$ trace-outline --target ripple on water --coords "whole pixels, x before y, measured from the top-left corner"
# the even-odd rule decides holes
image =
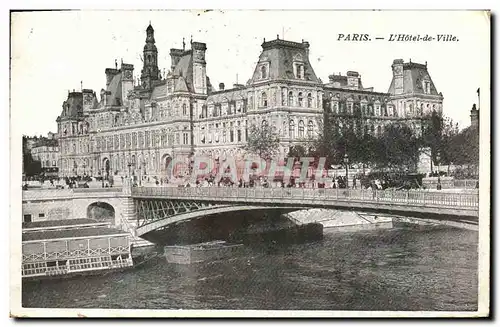
[[[477,232],[447,228],[396,229],[343,234],[327,234],[322,241],[305,244],[276,246],[272,249],[250,249],[242,256],[230,261],[186,266],[171,265],[161,258],[139,269],[101,276],[35,283],[24,283],[23,288],[23,307],[85,307],[155,309],[250,309],[361,310],[477,310]]]

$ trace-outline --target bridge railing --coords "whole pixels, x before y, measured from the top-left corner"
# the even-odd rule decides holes
[[[279,202],[283,199],[302,201],[320,200],[329,201],[335,200],[346,201],[358,201],[376,203],[381,202],[385,203],[404,204],[427,206],[438,206],[475,208],[479,206],[479,195],[472,193],[461,194],[457,193],[433,192],[414,190],[378,190],[356,189],[317,189],[295,188],[258,188],[198,187],[143,187],[132,189],[132,196],[146,196],[172,198],[184,198],[232,200],[244,200],[247,202],[255,202],[263,200],[267,202]]]

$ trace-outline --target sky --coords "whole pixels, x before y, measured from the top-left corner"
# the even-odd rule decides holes
[[[189,39],[207,44],[207,74],[216,88],[222,81],[227,87],[237,82],[244,84],[251,76],[260,53],[263,40],[282,39],[299,42],[306,39],[310,44],[310,61],[318,77],[327,83],[329,74],[351,70],[361,73],[363,87],[374,87],[374,91],[387,92],[392,78],[391,65],[394,59],[423,63],[427,62],[430,75],[437,89],[444,97],[444,113],[465,128],[470,124],[469,112],[473,103],[479,103],[476,91],[481,86],[482,95],[489,94],[489,38],[489,20],[485,13],[468,11],[261,11],[141,11],[81,11],[27,12],[11,13],[11,121],[21,122],[21,133],[27,135],[45,135],[50,131],[57,132],[56,118],[61,113],[63,101],[67,98],[68,90],[80,90],[81,86],[95,90],[97,94],[105,85],[105,68],[114,68],[116,60],[135,65],[134,75],[139,78],[142,65],[141,56],[146,36],[146,28],[150,22],[154,28],[160,70],[168,71],[170,67],[169,48],[182,48],[183,37],[189,50]],[[452,34],[458,38],[458,42],[388,42],[390,33],[420,35]],[[338,34],[369,34],[373,41],[337,41]],[[386,40],[373,40],[383,36]]]

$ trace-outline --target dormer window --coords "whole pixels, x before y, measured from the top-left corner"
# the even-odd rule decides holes
[[[267,78],[267,69],[265,65],[262,65],[261,68],[261,79],[263,79]]]
[[[295,63],[294,67],[295,73],[295,77],[298,79],[304,79],[304,65],[301,63]]]
[[[430,81],[426,80],[423,82],[423,86],[424,92],[425,94],[429,94],[431,93],[430,88]]]
[[[260,79],[265,79],[269,78],[269,63],[267,62],[265,62],[261,64],[259,69]]]

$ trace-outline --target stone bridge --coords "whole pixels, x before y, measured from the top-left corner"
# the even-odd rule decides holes
[[[108,207],[112,213],[114,218],[113,225],[121,225],[123,217],[129,218],[126,213],[131,201],[130,194],[128,194],[121,188],[95,188],[82,189],[50,189],[28,190],[22,192],[22,207],[24,217],[30,215],[32,221],[80,218],[90,218],[91,209],[95,206]]]

